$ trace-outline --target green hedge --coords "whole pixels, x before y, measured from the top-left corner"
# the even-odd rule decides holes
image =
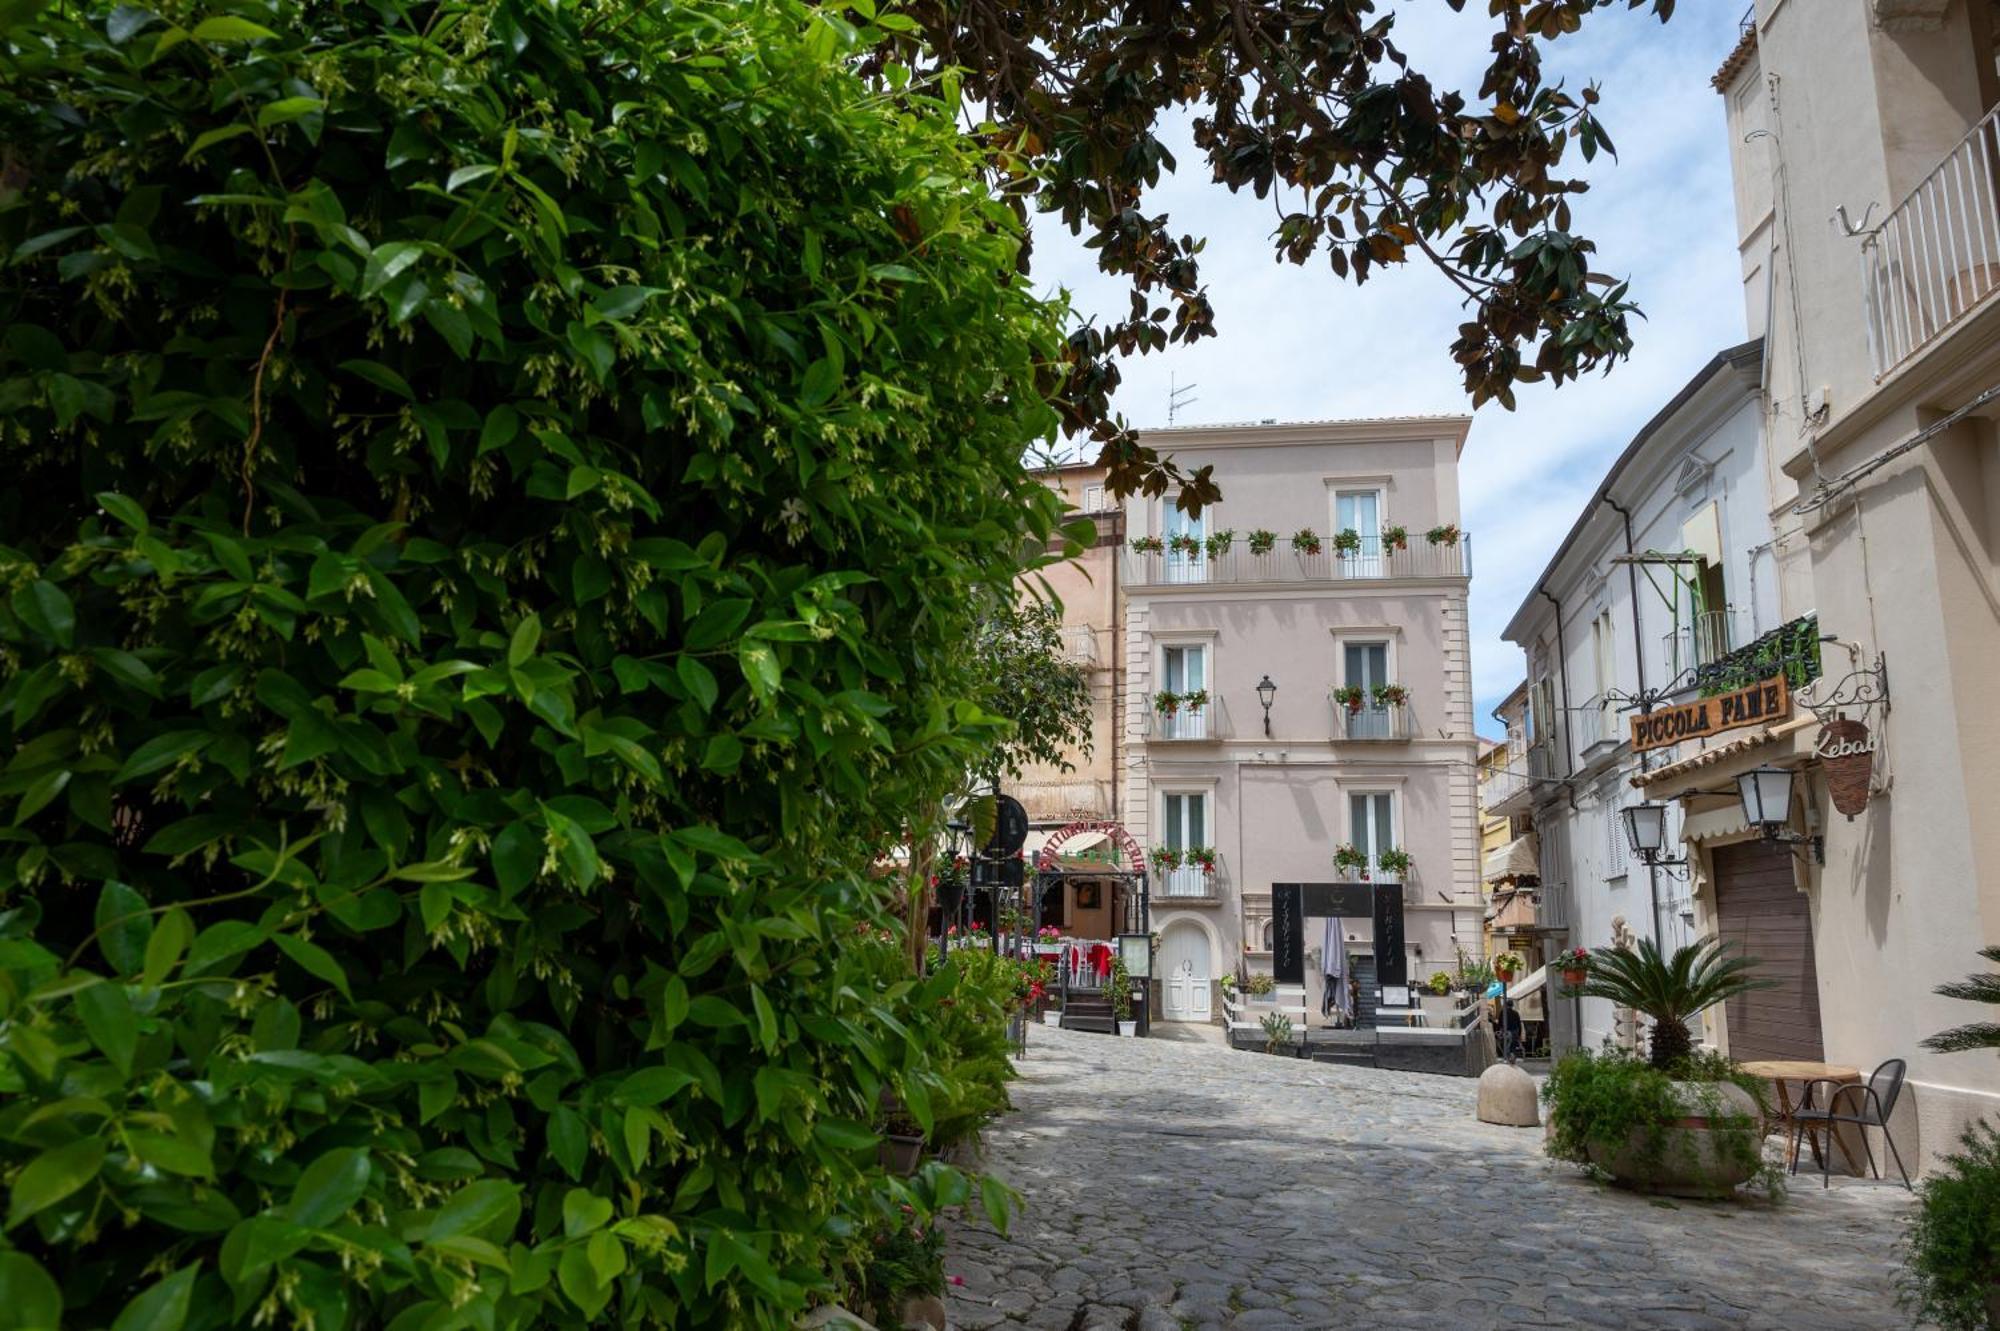
[[[884,1195],[868,1125],[886,1080],[922,1119],[961,1090],[932,1054],[931,989],[852,941],[889,920],[870,863],[999,738],[963,645],[1032,542],[1060,544],[1053,498],[1018,465],[1024,443],[1048,433],[1059,313],[1011,283],[1020,232],[964,156],[948,92],[892,106],[849,75],[845,57],[877,35],[795,4],[741,0],[643,7],[495,0],[411,4],[255,0],[217,9],[66,3],[6,36],[0,139],[15,167],[0,208],[0,542],[0,1164],[13,1179],[0,1266],[0,1326],[296,1326],[441,1331],[624,1321],[679,1326],[783,1323],[856,1254],[856,1224]]]

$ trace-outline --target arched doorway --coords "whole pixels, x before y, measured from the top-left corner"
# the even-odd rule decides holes
[[[1163,996],[1163,1020],[1205,1022],[1212,1019],[1211,995],[1212,961],[1210,944],[1206,933],[1198,924],[1184,920],[1169,924],[1162,934],[1160,958]]]

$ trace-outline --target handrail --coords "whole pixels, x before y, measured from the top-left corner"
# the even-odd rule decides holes
[[[1875,228],[1862,238],[1861,259],[1870,353],[1875,379],[1881,379],[1951,327],[2000,288],[2000,118],[1999,106],[1979,121]]]

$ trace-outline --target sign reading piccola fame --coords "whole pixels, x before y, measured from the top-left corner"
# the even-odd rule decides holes
[[[1643,751],[1744,727],[1779,722],[1790,717],[1791,701],[1786,678],[1780,675],[1740,689],[1632,716],[1630,720],[1632,748]]]

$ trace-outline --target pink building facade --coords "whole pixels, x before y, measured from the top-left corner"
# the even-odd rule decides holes
[[[1148,848],[1178,853],[1183,864],[1151,875],[1152,925],[1161,942],[1154,964],[1166,1020],[1210,1021],[1220,1014],[1219,979],[1269,970],[1271,884],[1354,880],[1362,870],[1334,865],[1336,848],[1348,847],[1375,880],[1405,883],[1404,958],[1414,981],[1482,952],[1476,766],[1467,622],[1471,543],[1459,529],[1458,460],[1471,422],[1459,416],[1169,429],[1146,438],[1188,470],[1211,464],[1225,498],[1195,519],[1174,509],[1171,498],[1127,500],[1120,580],[1124,606],[1124,736],[1120,746],[1122,822]],[[1343,920],[1340,939],[1369,1010],[1375,962],[1371,920]],[[1318,1012],[1324,926],[1312,920],[1306,929],[1310,1004]]]

